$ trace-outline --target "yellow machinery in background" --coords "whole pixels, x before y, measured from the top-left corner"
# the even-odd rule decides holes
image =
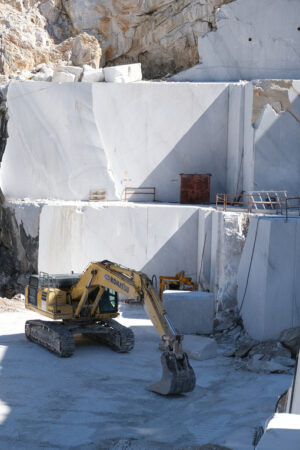
[[[32,275],[25,292],[25,307],[48,317],[54,321],[32,320],[27,321],[25,325],[25,333],[28,339],[39,344],[58,355],[64,357],[68,357],[72,355],[75,349],[74,335],[79,334],[108,345],[117,352],[129,352],[134,347],[134,336],[132,330],[122,325],[114,319],[118,316],[118,293],[143,301],[146,310],[157,331],[168,349],[162,353],[161,359],[163,371],[162,380],[147,388],[152,391],[163,395],[178,394],[193,391],[195,384],[195,375],[187,356],[182,349],[182,342],[183,336],[177,333],[172,324],[158,297],[150,279],[144,273],[135,271],[109,261],[91,263],[83,274],[57,275],[50,276],[46,274]]]
[[[175,290],[197,290],[197,283],[192,281],[192,277],[186,277],[184,271],[182,271],[173,276],[160,276],[159,279],[160,284],[160,288],[159,292],[161,301],[163,300],[163,291],[168,290],[166,289]]]

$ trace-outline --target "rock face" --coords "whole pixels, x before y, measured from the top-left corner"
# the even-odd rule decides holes
[[[72,53],[71,58],[74,66],[82,66],[86,64],[89,65],[95,69],[99,67],[102,52],[99,44],[96,38],[84,32],[75,37],[72,43],[72,48],[71,46]]]
[[[198,62],[197,38],[215,28],[215,13],[217,8],[233,0],[159,0],[40,0],[0,0],[0,32],[2,36],[3,59],[0,63],[1,72],[5,74],[32,69],[40,63],[54,64],[58,62],[78,64],[84,63],[98,66],[98,61],[102,55],[101,66],[141,62],[146,78],[161,76],[191,67]],[[88,48],[92,45],[91,57],[92,61],[88,62],[86,56],[86,43],[89,38]],[[94,45],[96,40],[98,45],[98,51]],[[73,56],[75,48],[77,56]],[[81,35],[80,40],[75,35]],[[99,53],[99,43],[102,49]]]
[[[38,236],[34,237],[27,234],[22,223],[18,223],[15,216],[14,209],[9,207],[5,202],[1,191],[0,202],[0,296],[4,296],[10,298],[20,292],[24,292],[24,287],[26,283],[26,274],[37,273],[38,240]]]
[[[8,112],[7,108],[6,97],[7,89],[5,88],[0,88],[0,164],[2,160],[2,159],[6,146],[8,135],[7,131],[8,117]]]

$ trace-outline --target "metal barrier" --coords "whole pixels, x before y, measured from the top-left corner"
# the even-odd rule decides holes
[[[216,196],[216,206],[218,210],[219,205],[223,205],[223,211],[226,211],[228,206],[237,206],[241,208],[247,208],[247,212],[251,213],[255,208],[255,211],[262,210],[274,210],[277,214],[282,212],[283,201],[287,198],[287,191],[252,191],[248,192],[244,192],[238,195],[236,194],[223,194],[218,193]]]
[[[300,196],[287,196],[284,200],[284,206],[285,210],[286,220],[288,219],[288,213],[291,212],[295,211],[299,213],[297,214],[300,215]]]
[[[300,216],[300,196],[288,196],[286,191],[251,191],[241,193],[240,195],[219,193],[216,196],[216,208],[222,207],[223,211],[227,210],[228,206],[243,208],[247,209],[247,213],[258,212],[271,212],[282,215],[285,214],[287,220],[290,212],[297,212]]]
[[[156,193],[156,188],[154,187],[125,187],[125,191],[124,198],[125,201],[128,201],[128,197],[132,195],[153,195],[153,201],[155,201]]]

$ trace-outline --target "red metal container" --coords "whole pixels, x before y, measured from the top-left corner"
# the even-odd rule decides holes
[[[185,204],[210,204],[210,180],[211,174],[180,174],[181,178],[181,184],[180,203]]]

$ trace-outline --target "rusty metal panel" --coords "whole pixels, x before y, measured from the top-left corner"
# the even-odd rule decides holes
[[[210,204],[210,180],[211,174],[180,174],[181,178],[181,186],[180,203],[185,204]]]

